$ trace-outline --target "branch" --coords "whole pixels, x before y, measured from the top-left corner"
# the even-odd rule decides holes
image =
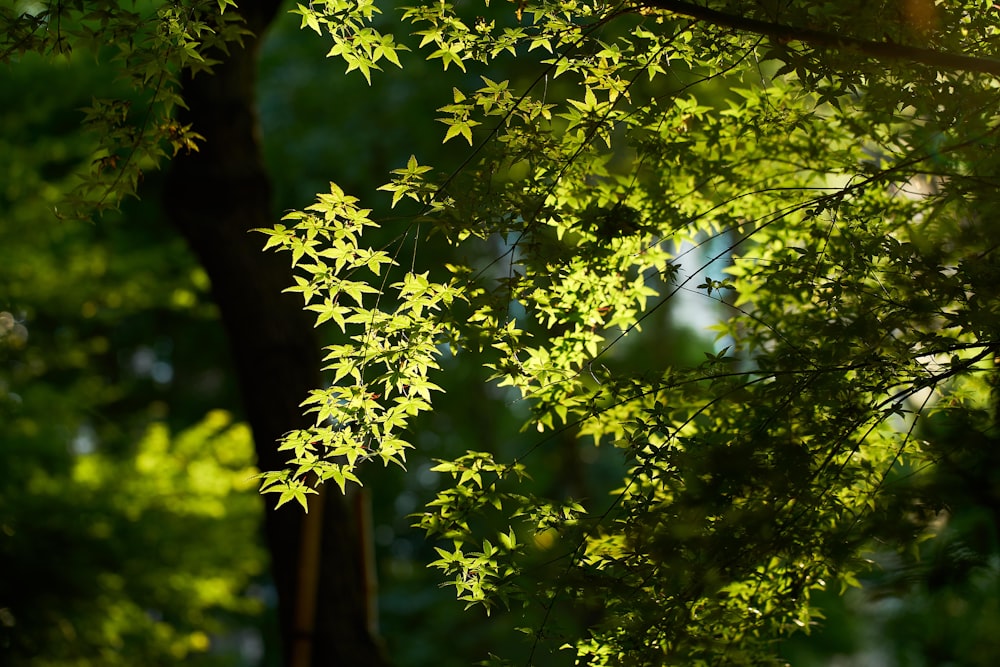
[[[820,49],[837,50],[851,50],[877,60],[904,60],[929,66],[933,68],[985,73],[1000,76],[1000,60],[967,56],[888,42],[877,42],[842,36],[823,31],[786,25],[727,13],[679,0],[639,0],[642,6],[659,9],[708,23],[766,36],[782,42],[799,41]]]

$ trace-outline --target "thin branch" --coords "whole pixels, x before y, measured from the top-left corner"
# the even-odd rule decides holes
[[[852,51],[877,60],[899,60],[926,65],[939,70],[952,70],[984,73],[1000,76],[1000,60],[962,55],[932,49],[909,46],[890,42],[871,41],[839,35],[825,31],[799,27],[727,13],[680,0],[640,0],[640,6],[659,9],[707,23],[766,36],[781,42],[796,41],[805,43],[819,49],[843,51]]]

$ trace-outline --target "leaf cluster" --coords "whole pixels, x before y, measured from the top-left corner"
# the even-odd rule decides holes
[[[180,89],[182,73],[209,72],[231,43],[238,42],[248,33],[238,13],[224,10],[235,7],[233,0],[195,0],[188,2],[142,2],[130,7],[107,2],[64,2],[8,3],[0,8],[0,63],[42,60],[58,68],[83,57],[105,62],[116,77],[113,88],[120,90],[105,97],[94,97],[82,111],[81,124],[97,143],[84,168],[77,173],[77,184],[55,211],[60,218],[88,218],[94,213],[116,208],[122,199],[135,194],[144,174],[177,153],[195,151],[203,137],[193,128],[174,119],[176,110],[184,106]]]

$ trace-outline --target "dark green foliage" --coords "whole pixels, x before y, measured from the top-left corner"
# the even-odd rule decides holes
[[[207,297],[207,280],[181,242],[165,230],[154,208],[131,201],[94,223],[58,219],[68,193],[78,185],[77,172],[88,165],[99,139],[80,130],[81,111],[95,94],[131,94],[127,87],[109,85],[114,71],[83,59],[49,65],[27,56],[6,72],[0,95],[5,101],[0,149],[0,371],[0,568],[0,663],[7,665],[227,665],[239,660],[237,633],[256,624],[265,602],[250,590],[267,565],[257,532],[263,511],[253,485],[253,452],[249,430],[220,408],[232,406],[228,369],[215,353],[222,341],[212,330],[215,312]]]

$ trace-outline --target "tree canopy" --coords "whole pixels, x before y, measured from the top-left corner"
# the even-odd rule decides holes
[[[479,367],[526,427],[521,435],[493,450],[471,441],[433,467],[446,482],[413,520],[437,544],[434,566],[466,606],[517,618],[527,642],[489,664],[545,664],[560,657],[588,665],[763,664],[780,662],[781,640],[820,623],[817,592],[850,588],[888,553],[913,554],[931,536],[966,549],[981,570],[996,545],[995,410],[998,260],[992,220],[997,208],[1000,17],[991,2],[914,0],[894,2],[636,2],[523,1],[499,6],[436,1],[399,8],[366,0],[332,0],[294,6],[303,27],[329,39],[329,55],[376,87],[383,68],[437,61],[452,87],[437,108],[441,139],[452,154],[437,165],[416,153],[393,167],[381,189],[392,211],[336,184],[252,237],[262,246],[286,252],[294,272],[288,288],[333,338],[322,354],[326,380],[304,399],[311,424],[287,428],[280,445],[289,463],[282,469],[264,466],[261,490],[303,508],[324,482],[344,491],[370,474],[370,462],[404,466],[430,414],[444,404],[445,375],[459,367]],[[67,33],[96,47],[114,46],[128,76],[158,91],[213,64],[206,51],[243,35],[235,16],[254,8],[221,3],[160,6],[127,48],[111,29],[137,19],[115,5],[93,13],[62,7],[0,15],[13,29],[5,53],[65,51],[53,22],[66,13]],[[96,103],[86,112],[113,145],[99,149],[77,204],[119,200],[162,148],[213,150],[196,122],[172,121],[177,102],[146,101],[147,126],[113,104]],[[580,497],[530,482],[553,464],[544,454],[566,440],[617,451],[617,475],[606,496]],[[681,295],[697,296],[685,309],[712,313],[717,340],[694,362],[674,354],[661,322]],[[960,506],[955,479],[986,509],[977,544],[949,541]],[[222,236],[199,249],[201,257],[224,252]]]

